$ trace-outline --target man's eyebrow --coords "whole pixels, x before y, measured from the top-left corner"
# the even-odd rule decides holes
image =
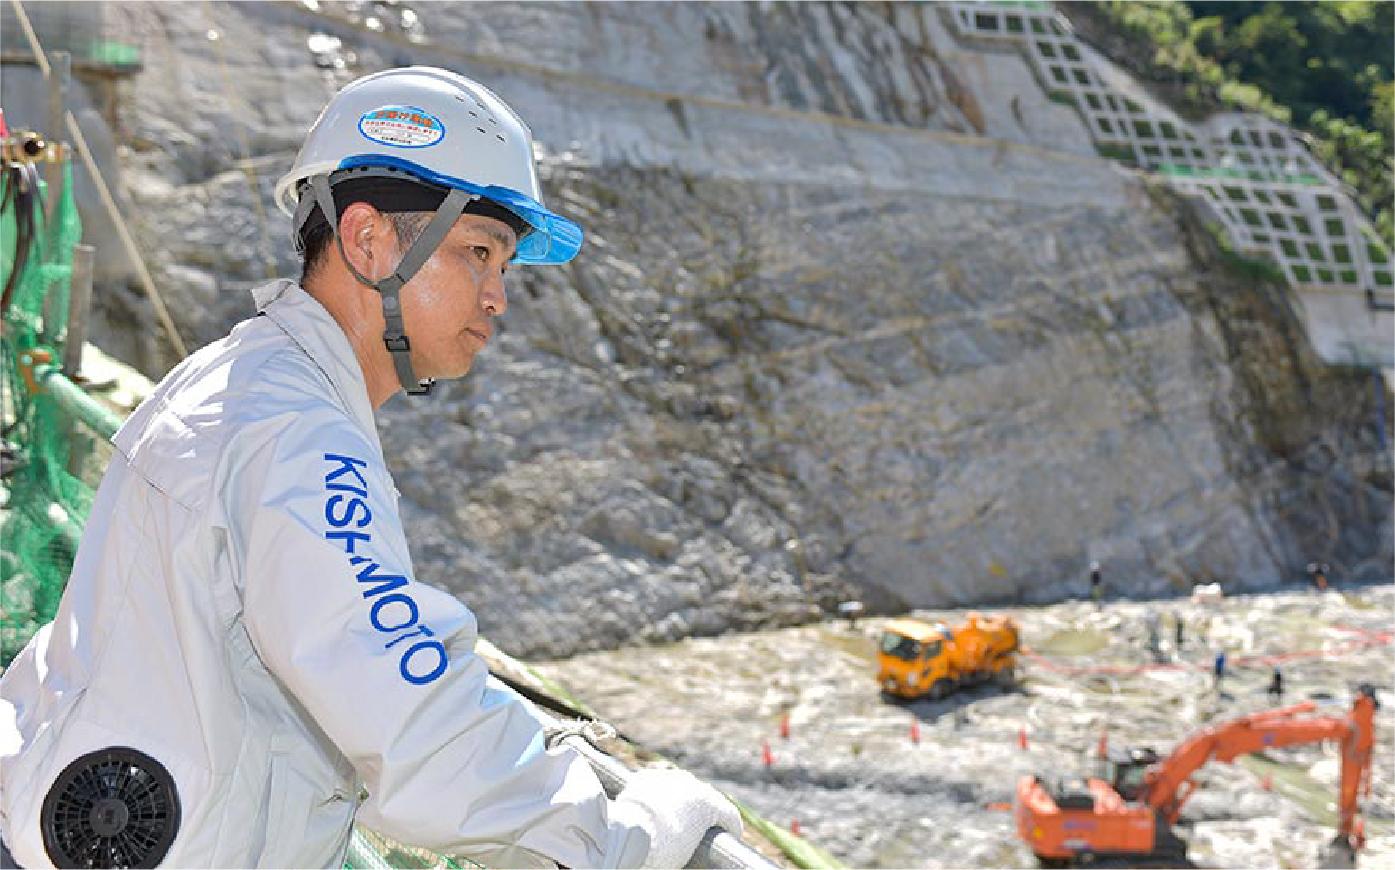
[[[517,243],[517,235],[511,230],[505,230],[494,226],[490,226],[483,229],[489,236],[496,241],[506,250],[511,251]]]
[[[516,251],[517,237],[511,229],[505,229],[492,225],[473,225],[468,228],[485,234],[494,241],[512,257]]]

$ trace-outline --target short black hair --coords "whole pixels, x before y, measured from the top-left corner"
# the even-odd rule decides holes
[[[330,246],[334,244],[334,237],[327,221],[322,220],[312,223],[308,222],[300,237],[303,255],[301,276],[299,282],[302,287],[323,261]],[[411,245],[432,217],[432,212],[387,212],[386,216],[392,224],[399,243],[404,248]]]

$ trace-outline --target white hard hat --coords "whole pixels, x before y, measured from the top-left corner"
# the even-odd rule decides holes
[[[302,203],[302,193],[316,176],[325,175],[331,186],[365,168],[403,173],[405,179],[416,179],[492,201],[514,213],[532,229],[520,242],[513,262],[529,264],[564,263],[578,252],[584,234],[575,223],[548,210],[543,204],[535,170],[530,129],[506,103],[482,85],[449,70],[416,66],[392,69],[364,76],[345,86],[330,101],[311,128],[291,170],[278,181],[274,195],[279,208],[296,219],[297,234],[313,209],[315,196]]]

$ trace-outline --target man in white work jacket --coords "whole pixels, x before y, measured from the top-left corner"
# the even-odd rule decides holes
[[[354,820],[402,841],[500,867],[681,867],[713,824],[740,832],[738,813],[713,789],[678,771],[643,771],[611,801],[584,760],[566,747],[550,748],[533,708],[496,684],[474,652],[476,621],[459,600],[416,581],[372,412],[399,391],[425,393],[434,379],[462,377],[493,334],[492,320],[505,311],[504,272],[511,263],[566,263],[581,246],[581,229],[542,206],[528,129],[505,103],[477,83],[443,70],[413,66],[370,75],[346,86],[322,112],[276,196],[292,219],[307,262],[300,284],[280,280],[254,291],[258,314],[178,365],[121,428],[55,621],[42,629],[0,678],[0,839],[18,866],[328,867],[342,864]]]

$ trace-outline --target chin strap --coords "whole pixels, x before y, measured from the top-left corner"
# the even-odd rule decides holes
[[[480,197],[458,189],[452,189],[403,256],[393,273],[376,282],[369,280],[356,269],[344,254],[342,240],[338,232],[338,213],[326,174],[319,174],[310,179],[313,198],[328,221],[345,266],[359,282],[378,291],[382,298],[385,323],[384,344],[391,354],[400,383],[408,395],[423,395],[429,393],[434,381],[416,378],[410,356],[410,342],[405,332],[399,294],[400,289],[410,280],[435,251],[471,201]]]

